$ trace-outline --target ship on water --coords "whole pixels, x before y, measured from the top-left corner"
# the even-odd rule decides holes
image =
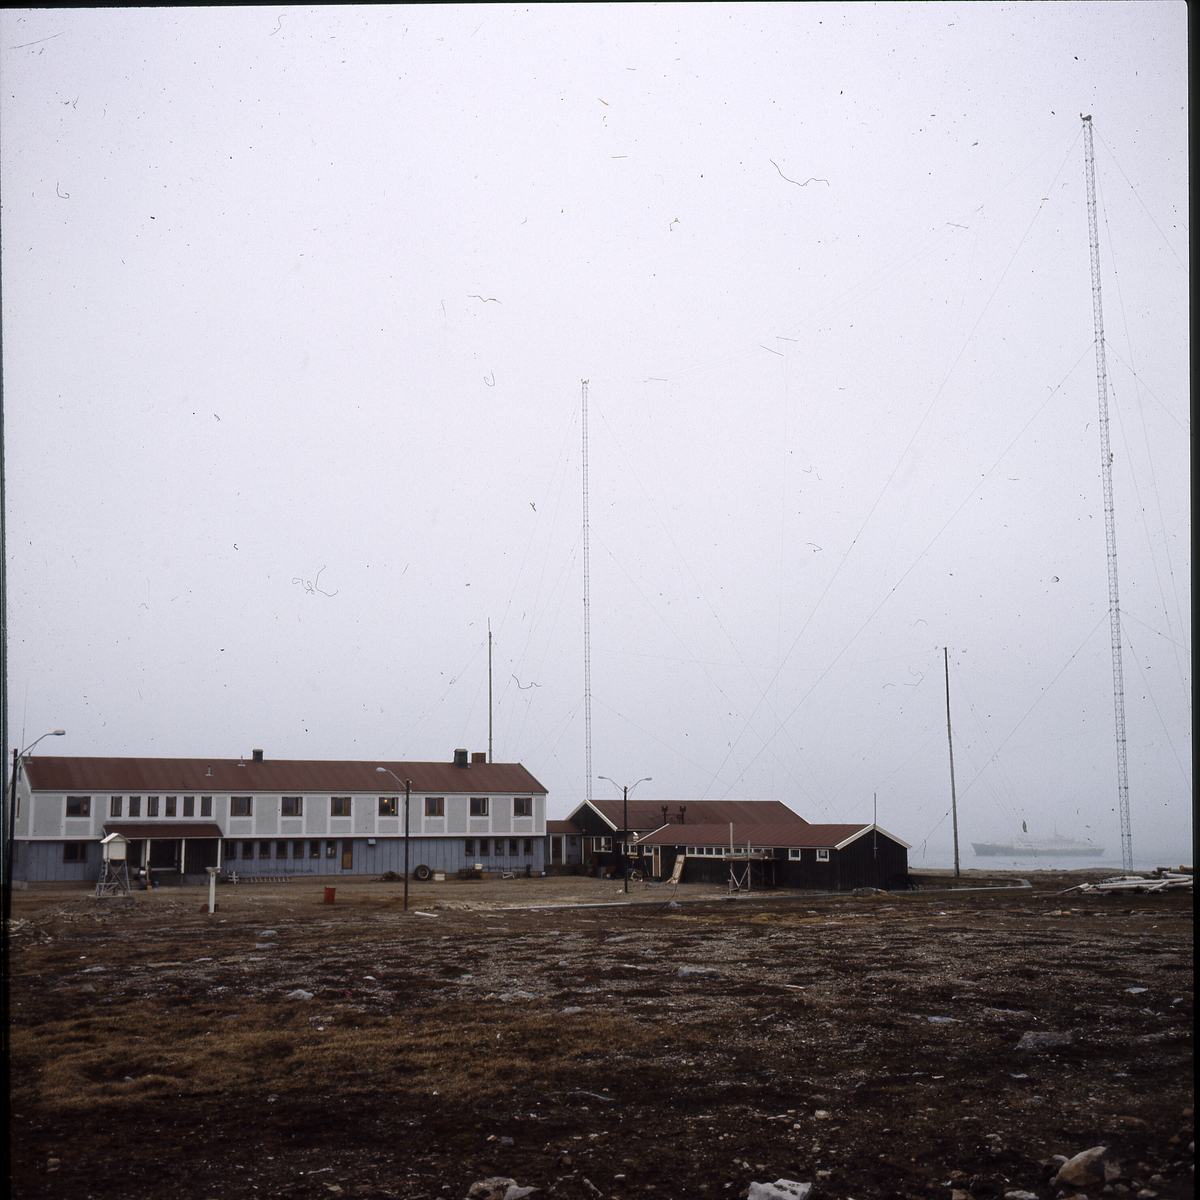
[[[1104,854],[1105,848],[1089,841],[1070,838],[1056,834],[1049,838],[1033,838],[1024,833],[1014,837],[1007,843],[972,843],[975,855],[985,857],[1040,858],[1098,858]]]

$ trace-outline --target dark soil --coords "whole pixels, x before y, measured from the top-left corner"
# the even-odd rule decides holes
[[[669,888],[635,890],[636,905],[529,909],[497,905],[544,902],[560,894],[534,880],[499,896],[470,884],[416,885],[406,914],[400,884],[339,887],[336,905],[322,905],[320,888],[220,888],[218,914],[200,913],[204,892],[183,890],[120,901],[18,892],[12,941],[11,1074],[12,1194],[16,1197],[408,1197],[465,1197],[473,1181],[500,1175],[559,1197],[742,1197],[751,1181],[812,1180],[817,1197],[998,1197],[1015,1189],[1053,1198],[1054,1157],[1108,1145],[1123,1171],[1107,1194],[1192,1197],[1193,997],[1192,899],[1188,894],[1100,896],[1061,892],[1073,879],[1043,875],[1029,889],[862,896],[755,896],[666,906]],[[1058,1034],[1057,1044],[1021,1049],[1029,1033]],[[614,899],[612,885],[578,899]]]

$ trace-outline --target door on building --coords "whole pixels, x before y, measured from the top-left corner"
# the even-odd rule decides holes
[[[353,865],[352,839],[343,839],[342,843],[341,866],[343,870],[351,870]]]
[[[552,864],[562,864],[563,860],[563,837],[559,835],[551,837],[552,857]]]
[[[180,841],[175,839],[155,839],[149,841],[149,867],[153,870],[171,870],[178,871],[180,867]]]

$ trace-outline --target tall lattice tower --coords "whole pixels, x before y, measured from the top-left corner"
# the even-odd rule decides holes
[[[1099,408],[1099,419],[1108,576],[1109,606],[1116,730],[1119,803],[1123,868],[1127,873],[1133,869],[1128,790],[1120,615],[1112,476],[1112,452],[1110,447],[1105,346],[1102,310],[1092,120],[1090,115],[1083,117],[1086,158],[1087,195]]]

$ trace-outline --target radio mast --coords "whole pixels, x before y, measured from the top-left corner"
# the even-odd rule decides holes
[[[591,728],[590,650],[590,581],[588,493],[589,493],[588,468],[587,380],[582,380],[582,445],[583,587],[585,752],[586,771],[585,782],[585,800],[591,801],[592,765]]]
[[[1099,408],[1099,419],[1108,576],[1109,607],[1115,710],[1119,801],[1123,871],[1130,872],[1133,868],[1129,807],[1119,599],[1112,475],[1112,455],[1109,436],[1106,363],[1102,310],[1092,124],[1092,117],[1083,115],[1086,162],[1087,195]]]

